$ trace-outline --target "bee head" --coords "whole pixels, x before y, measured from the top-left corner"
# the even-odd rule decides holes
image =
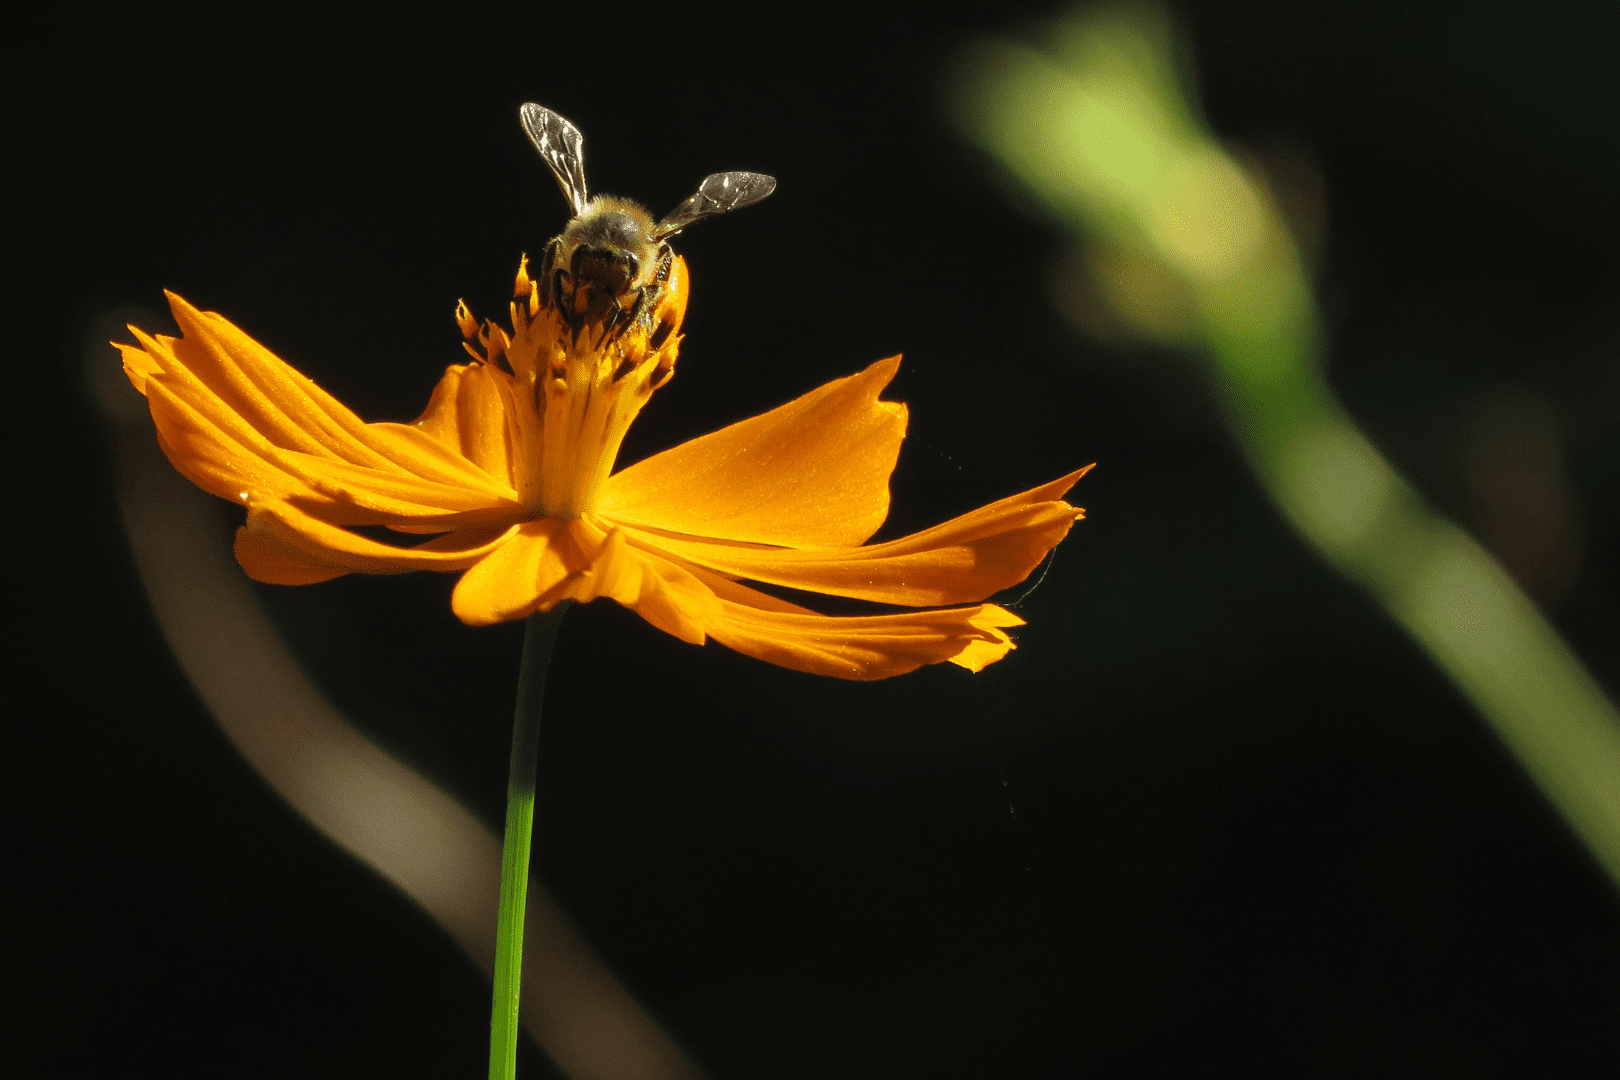
[[[580,215],[572,220],[560,238],[559,262],[577,283],[595,286],[611,296],[617,297],[642,284],[655,268],[659,245],[650,238],[655,223],[647,210],[632,201],[611,196],[602,196],[593,200]]]

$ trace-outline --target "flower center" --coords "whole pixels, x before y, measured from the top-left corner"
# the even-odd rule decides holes
[[[486,361],[510,377],[499,381],[507,397],[508,435],[516,490],[533,517],[577,518],[594,512],[628,427],[654,391],[670,380],[677,355],[687,292],[684,260],[675,258],[667,281],[641,302],[648,314],[626,324],[616,316],[628,307],[623,297],[603,318],[600,303],[578,303],[574,313],[543,301],[539,284],[528,277],[526,258],[518,273],[512,310],[513,334],[488,323],[479,331],[464,306],[457,313],[464,332],[483,343]]]

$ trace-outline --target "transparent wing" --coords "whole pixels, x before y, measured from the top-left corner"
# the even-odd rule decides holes
[[[698,221],[750,205],[763,199],[773,192],[777,182],[773,177],[751,172],[735,171],[710,175],[701,184],[698,191],[664,217],[654,229],[651,238],[655,242],[669,236]]]
[[[562,116],[535,103],[524,103],[520,109],[521,122],[532,143],[550,168],[569,203],[573,215],[577,217],[585,210],[588,199],[583,163],[582,137],[577,128]]]

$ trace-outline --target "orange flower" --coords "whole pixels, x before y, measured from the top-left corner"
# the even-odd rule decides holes
[[[365,422],[225,319],[168,297],[183,337],[150,336],[132,327],[140,345],[120,345],[128,378],[147,396],[163,450],[180,471],[204,490],[247,506],[234,553],[249,575],[260,582],[306,585],[354,572],[463,571],[451,604],[462,621],[476,625],[519,619],[568,599],[610,597],[676,637],[701,645],[709,636],[738,651],[785,667],[849,679],[879,679],[945,660],[977,672],[1014,647],[1005,630],[1024,621],[983,598],[1022,581],[1083,513],[1060,499],[1085,469],[903,539],[861,547],[888,515],[888,482],[906,426],[906,406],[877,398],[898,368],[896,356],[772,410],[611,473],[625,431],[646,401],[673,374],[687,294],[685,261],[677,258],[658,310],[627,331],[609,334],[542,304],[524,263],[518,274],[511,333],[456,311],[475,362],[448,368],[422,416],[412,424]],[[906,607],[972,605],[857,617],[826,617],[738,582],[743,580]],[[390,544],[353,530],[366,525],[433,537],[414,546]]]

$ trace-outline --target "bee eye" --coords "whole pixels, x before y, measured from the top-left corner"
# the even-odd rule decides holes
[[[638,260],[633,254],[625,253],[624,256],[627,263],[627,280],[632,283],[638,278],[639,264]]]
[[[571,275],[577,278],[579,276],[581,263],[588,250],[588,246],[582,243],[575,248],[570,261],[570,269]]]

